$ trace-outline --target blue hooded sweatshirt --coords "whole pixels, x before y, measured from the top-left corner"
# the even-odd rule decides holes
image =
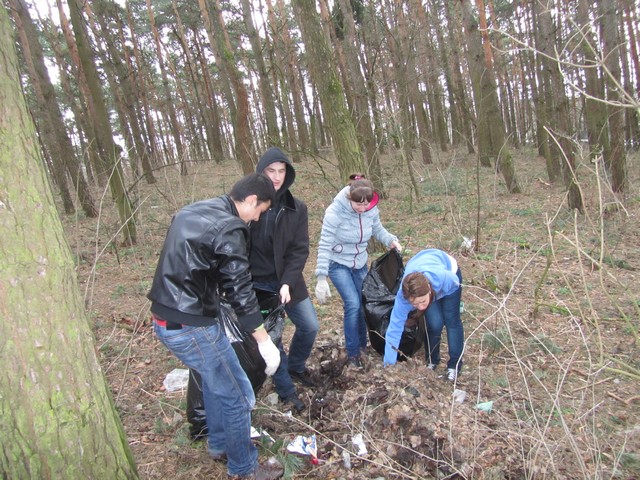
[[[457,271],[458,267],[455,259],[443,251],[436,249],[426,249],[415,255],[407,262],[403,276],[403,280],[410,273],[419,272],[423,274],[431,284],[435,301],[453,293],[460,287]],[[385,346],[384,365],[391,365],[397,362],[397,352],[408,315],[414,308],[404,296],[399,287],[394,303],[385,337]]]

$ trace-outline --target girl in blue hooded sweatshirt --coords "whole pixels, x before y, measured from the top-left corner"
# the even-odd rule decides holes
[[[344,306],[344,326],[345,342],[349,364],[361,368],[361,355],[368,343],[368,333],[361,302],[361,296],[363,281],[368,271],[367,264],[368,257],[367,248],[369,240],[373,237],[389,248],[401,249],[397,237],[389,233],[382,225],[377,204],[379,199],[371,181],[360,176],[354,175],[350,184],[339,192],[325,212],[319,244],[316,269],[317,285],[315,291],[318,302],[325,303],[331,295],[327,279],[329,277],[342,298]]]
[[[428,368],[435,369],[440,361],[440,346],[442,331],[446,325],[449,356],[447,367],[447,378],[454,382],[462,365],[462,357],[464,345],[464,332],[460,314],[462,283],[461,272],[456,260],[445,252],[437,249],[427,249],[418,253],[407,262],[404,272],[401,287],[397,292],[385,337],[385,346],[384,365],[396,364],[399,344],[409,314],[414,310],[426,319],[426,332],[425,351]]]

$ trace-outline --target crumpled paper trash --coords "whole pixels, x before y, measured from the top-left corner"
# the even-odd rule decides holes
[[[251,438],[261,438],[261,437],[265,438],[271,442],[272,443],[276,442],[275,441],[266,430],[262,430],[258,431],[257,429],[252,426],[251,425],[251,430],[250,434]]]
[[[316,438],[315,434],[312,435],[307,437],[305,436],[297,436],[291,441],[287,447],[288,452],[297,453],[304,455],[310,455],[313,459],[317,458],[317,449]]]
[[[354,446],[357,450],[357,455],[360,456],[367,455],[368,453],[366,446],[364,442],[363,437],[361,433],[357,433],[359,434],[354,435],[352,439],[352,442]]]

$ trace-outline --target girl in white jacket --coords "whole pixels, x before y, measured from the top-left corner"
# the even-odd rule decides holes
[[[327,279],[328,275],[344,302],[344,324],[345,344],[350,365],[361,367],[361,353],[367,347],[368,335],[361,302],[362,283],[368,271],[367,264],[368,256],[367,249],[368,241],[373,237],[388,247],[400,250],[401,247],[396,236],[392,235],[382,226],[377,205],[379,199],[371,181],[357,175],[351,177],[353,181],[339,192],[325,212],[319,244],[316,270],[317,284],[315,291],[318,303],[325,303],[331,295]]]

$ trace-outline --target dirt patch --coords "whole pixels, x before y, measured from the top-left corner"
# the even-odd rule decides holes
[[[383,223],[406,244],[405,261],[424,247],[439,247],[456,255],[462,270],[466,348],[464,369],[456,385],[441,378],[444,372],[426,370],[423,352],[411,360],[383,370],[381,357],[370,349],[363,370],[344,366],[341,303],[336,293],[328,305],[317,305],[321,328],[309,365],[319,384],[315,389],[299,388],[308,409],[294,416],[280,403],[271,404],[269,380],[259,393],[253,426],[263,426],[278,442],[275,446],[294,478],[637,478],[640,470],[640,430],[636,424],[640,409],[638,340],[640,247],[638,233],[639,204],[637,160],[630,163],[632,189],[621,209],[600,178],[600,194],[592,164],[582,164],[579,173],[587,210],[583,216],[567,211],[561,186],[547,185],[543,162],[529,149],[516,154],[516,166],[524,194],[508,196],[499,176],[483,168],[477,187],[474,159],[454,152],[436,166],[417,166],[421,198],[410,197],[406,172],[393,155],[384,157],[388,198],[380,204]],[[225,478],[226,468],[208,458],[203,442],[191,443],[185,417],[185,393],[165,393],[161,381],[179,362],[153,337],[149,321],[147,293],[170,217],[180,206],[225,192],[240,175],[235,165],[197,164],[185,178],[168,169],[156,185],[139,184],[135,194],[141,206],[138,222],[139,244],[125,249],[110,241],[116,225],[111,206],[104,206],[100,224],[88,219],[64,219],[96,336],[96,345],[142,479]],[[334,196],[338,178],[326,178],[313,159],[297,164],[298,174],[294,192],[309,205],[312,252],[305,272],[310,286],[323,210]],[[284,453],[286,445],[295,435],[317,435],[319,463],[313,466],[306,457],[294,459]],[[361,433],[368,453],[360,457],[352,439]],[[479,231],[477,252],[464,247],[464,238],[474,239]],[[461,404],[453,399],[456,388],[467,395]],[[490,412],[477,408],[488,402],[492,402]]]

